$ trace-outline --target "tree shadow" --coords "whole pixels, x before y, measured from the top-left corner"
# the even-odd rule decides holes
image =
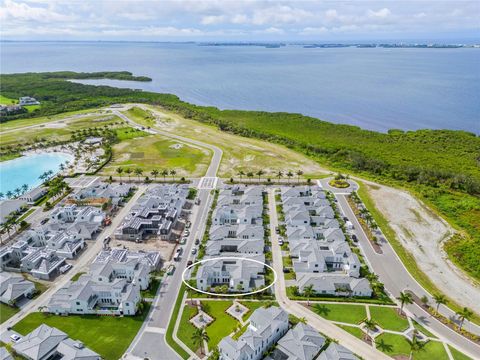
[[[322,304],[316,304],[314,307],[315,312],[320,315],[326,317],[328,317],[328,315],[331,311],[332,310]]]
[[[380,350],[387,353],[393,351],[393,346],[390,344],[385,343],[384,339],[380,339],[379,341],[376,341],[376,347]]]

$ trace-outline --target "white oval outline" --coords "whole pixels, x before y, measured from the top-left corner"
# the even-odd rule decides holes
[[[213,296],[220,297],[239,297],[256,294],[257,293],[262,292],[268,289],[273,286],[276,282],[278,277],[276,272],[273,267],[263,262],[254,259],[242,257],[235,257],[229,256],[227,257],[218,257],[206,259],[201,260],[191,264],[191,265],[186,267],[182,273],[182,282],[189,288],[200,293]],[[246,293],[224,294],[215,293],[201,290],[196,288],[192,286],[186,281],[185,276],[186,272],[197,264],[201,264],[209,261],[220,260],[229,260],[227,259],[244,260],[255,262],[263,265],[267,267],[273,271],[274,277],[273,282],[267,286],[258,290],[251,292]]]

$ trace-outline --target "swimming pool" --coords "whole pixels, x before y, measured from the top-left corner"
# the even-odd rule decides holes
[[[29,189],[33,188],[41,184],[42,181],[39,177],[45,172],[51,170],[55,173],[58,173],[60,164],[67,162],[65,161],[73,162],[74,157],[67,153],[62,153],[44,153],[27,155],[11,160],[0,162],[0,190],[5,196],[9,191],[13,191],[17,188],[21,188],[24,184],[28,185]]]

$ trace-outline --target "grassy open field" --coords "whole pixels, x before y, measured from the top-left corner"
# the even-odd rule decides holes
[[[132,167],[130,168],[141,167],[145,175],[151,176],[149,172],[154,169],[160,170],[165,169],[175,169],[177,173],[177,177],[186,176],[192,176],[199,177],[204,175],[210,161],[210,154],[208,151],[174,141],[160,135],[150,135],[145,137],[125,140],[113,146],[113,157],[111,162],[102,170],[103,174],[115,174],[115,170],[119,167],[125,168]],[[182,146],[179,148],[174,147],[178,144]]]
[[[410,346],[404,336],[390,333],[384,333],[376,338],[376,348],[393,357],[402,355],[408,357],[410,353]],[[442,343],[435,341],[429,341],[424,348],[413,353],[413,360],[429,360],[433,359],[438,360],[449,360],[448,356]]]
[[[0,132],[9,130],[18,129],[29,126],[42,124],[52,122],[59,122],[63,121],[67,122],[74,119],[87,116],[97,116],[107,114],[104,110],[92,109],[82,110],[72,112],[68,112],[55,115],[38,117],[23,119],[13,120],[6,122],[0,123]]]
[[[76,315],[65,317],[52,315],[36,312],[30,314],[12,328],[19,333],[25,335],[33,330],[43,323],[61,330],[68,334],[72,339],[81,340],[85,345],[101,355],[105,360],[119,360],[139,330],[149,310],[149,306],[147,306],[141,315],[121,317],[99,316],[92,315],[76,316]]]
[[[147,127],[151,127],[155,125],[155,119],[151,112],[135,106],[126,111],[125,112],[125,116],[126,115],[131,119],[142,126]]]
[[[6,146],[20,144],[24,145],[35,142],[38,139],[44,138],[48,140],[54,140],[61,141],[69,139],[73,131],[116,124],[114,123],[124,123],[121,119],[113,115],[104,115],[100,116],[90,116],[69,121],[68,124],[64,123],[45,124],[44,126],[33,129],[24,130],[20,129],[2,134],[2,146]]]
[[[265,176],[275,177],[274,173],[279,170],[285,171],[283,172],[302,170],[305,177],[321,176],[325,174],[323,168],[315,162],[302,155],[283,146],[255,139],[237,136],[221,131],[215,127],[184,118],[180,116],[156,107],[151,107],[154,113],[160,117],[155,126],[159,129],[202,141],[218,146],[223,150],[223,156],[219,171],[219,176],[228,178],[237,175],[239,171],[250,172],[255,173],[260,170],[265,171]]]

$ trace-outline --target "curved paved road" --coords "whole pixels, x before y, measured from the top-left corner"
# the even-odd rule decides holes
[[[345,194],[347,190],[336,189],[326,186],[328,179],[323,179],[319,182],[326,188],[333,191],[337,200],[341,212],[353,223],[359,246],[366,259],[374,273],[378,275],[380,280],[384,285],[386,290],[395,297],[398,297],[401,291],[409,290],[421,297],[426,294],[431,300],[431,295],[412,277],[390,244],[386,241],[381,243],[383,254],[376,254],[361,226],[349,205]],[[413,318],[424,324],[434,333],[449,343],[473,358],[478,358],[480,353],[480,346],[460,335],[443,324],[434,318],[427,312],[419,306],[414,304],[404,306]],[[454,312],[447,307],[441,306],[441,312],[447,316],[453,316]],[[465,322],[465,329],[474,330],[478,327],[474,324]]]

